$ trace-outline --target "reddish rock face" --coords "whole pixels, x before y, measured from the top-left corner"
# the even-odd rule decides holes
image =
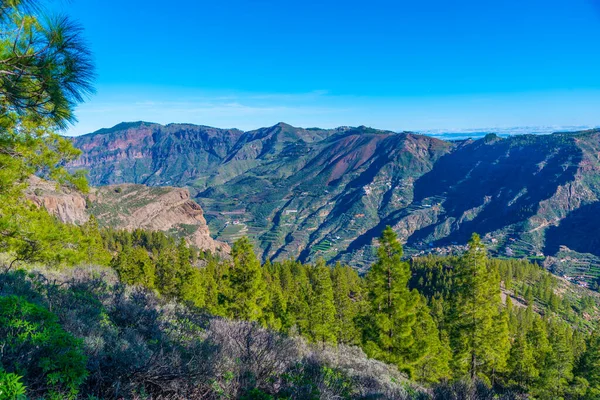
[[[198,168],[208,171],[220,164],[242,136],[243,132],[235,129],[220,129],[208,127],[182,124],[163,125],[141,122],[120,124],[110,129],[103,129],[94,133],[73,138],[74,145],[83,151],[82,156],[68,166],[72,169],[88,169],[90,182],[94,185],[102,185],[120,183],[141,183],[151,185],[161,185],[166,184],[184,186],[193,174],[197,173]],[[168,176],[167,183],[162,176]]]

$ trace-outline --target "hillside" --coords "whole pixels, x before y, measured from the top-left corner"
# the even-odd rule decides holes
[[[392,225],[406,244],[408,254],[448,253],[461,247],[472,232],[479,232],[494,255],[545,259],[549,268],[592,282],[600,254],[593,235],[588,228],[596,229],[600,174],[598,157],[600,145],[599,131],[545,135],[522,135],[505,138],[489,135],[482,139],[450,142],[410,133],[397,133],[362,127],[343,127],[330,130],[296,128],[283,123],[249,132],[188,125],[124,124],[74,139],[74,144],[85,153],[71,168],[89,168],[91,182],[96,185],[130,182],[157,185],[187,186],[204,209],[211,231],[217,239],[230,242],[243,235],[250,235],[258,245],[264,258],[280,259],[288,257],[311,260],[321,257],[366,266],[372,261],[374,240],[386,225]],[[573,270],[570,259],[581,260],[584,270]]]

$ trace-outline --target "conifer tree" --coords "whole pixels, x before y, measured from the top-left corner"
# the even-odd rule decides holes
[[[287,306],[286,301],[283,295],[279,275],[278,267],[268,260],[263,266],[263,277],[266,283],[266,289],[268,293],[268,297],[269,301],[264,310],[263,315],[263,323],[270,328],[278,331],[282,329],[285,323],[286,317],[286,310]]]
[[[87,222],[81,226],[81,232],[80,245],[84,252],[84,258],[87,263],[99,265],[108,266],[112,257],[109,252],[105,249],[103,239],[101,235],[97,219],[92,215]]]
[[[184,239],[181,239],[176,249],[177,257],[176,267],[177,271],[176,277],[177,289],[177,297],[182,301],[200,308],[205,306],[205,287],[202,275],[198,269],[191,265],[192,253]]]
[[[153,289],[155,285],[155,267],[146,250],[138,247],[125,247],[111,262],[111,267],[116,270],[121,281],[126,284],[135,285],[141,285]]]
[[[228,296],[229,301],[228,306],[228,315],[232,318],[253,321],[259,321],[262,317],[263,310],[268,301],[265,283],[262,277],[261,266],[254,252],[252,244],[247,237],[243,237],[235,242],[232,247],[232,262],[229,273],[229,278],[230,284]]]
[[[499,312],[501,303],[499,282],[497,274],[488,270],[486,250],[478,235],[474,234],[470,240],[468,250],[462,258],[459,268],[460,281],[457,288],[458,296],[454,302],[452,311],[450,340],[454,352],[453,363],[453,370],[458,377],[466,374],[472,379],[485,377],[490,378],[493,368],[486,356],[494,351],[494,342],[501,339],[494,337],[494,332],[499,330],[494,328],[495,318]],[[508,332],[502,333],[508,335]]]
[[[440,338],[440,334],[427,306],[425,298],[421,296],[418,303],[417,309],[416,322],[412,327],[414,340],[414,344],[410,347],[406,353],[406,359],[410,366],[411,377],[419,382],[428,383],[435,383],[440,381],[441,379],[450,377],[450,371],[449,364],[451,357],[451,351],[447,337]]]
[[[512,383],[519,385],[521,389],[526,390],[534,381],[539,376],[539,371],[535,366],[534,350],[527,340],[524,333],[520,332],[517,336],[510,350],[510,356],[508,362],[508,370],[509,368]]]
[[[359,344],[360,338],[360,334],[357,328],[356,318],[358,317],[361,299],[360,286],[360,279],[354,270],[348,267],[344,267],[338,262],[332,270],[333,289],[334,293],[336,335],[339,342],[345,344]]]
[[[485,363],[489,369],[489,376],[492,386],[496,384],[499,375],[506,371],[511,345],[509,335],[509,313],[507,309],[504,309],[493,318],[489,350],[485,356]]]
[[[286,278],[288,289],[285,291],[288,297],[287,302],[288,319],[286,331],[292,330],[301,335],[310,335],[309,325],[310,311],[310,299],[312,296],[312,288],[308,274],[307,268],[298,262],[289,261],[285,263],[289,266],[290,276]],[[286,276],[285,272],[282,277]],[[290,277],[292,279],[287,281]]]
[[[587,344],[587,348],[581,359],[580,365],[578,369],[579,375],[580,375],[587,380],[589,387],[585,396],[585,400],[591,400],[600,398],[600,336],[598,332],[596,332],[589,337]]]
[[[330,272],[323,259],[319,259],[311,271],[312,291],[312,295],[310,298],[310,311],[309,324],[310,336],[315,342],[328,343],[336,343],[335,318],[335,309],[333,289]]]
[[[406,352],[414,343],[412,328],[416,321],[418,293],[409,291],[408,282],[410,278],[410,269],[408,263],[402,261],[402,247],[394,231],[388,225],[381,236],[377,260],[367,275],[367,282],[371,307],[371,315],[373,319],[373,332],[366,349],[372,355],[387,361],[398,364],[402,369],[407,368],[409,363],[406,358]]]
[[[569,338],[568,327],[559,322],[551,321],[548,326],[549,336],[549,340],[552,350],[548,353],[538,380],[533,391],[534,395],[544,398],[561,398],[569,386],[573,376],[574,358],[569,342]]]
[[[215,315],[222,316],[226,316],[225,305],[226,298],[223,294],[223,291],[226,286],[225,292],[229,292],[228,285],[225,284],[227,278],[223,277],[221,265],[215,261],[211,261],[202,271],[202,278],[204,289],[204,306],[209,313]]]
[[[178,276],[177,265],[177,258],[174,249],[168,249],[161,252],[158,256],[155,263],[156,275],[156,286],[160,293],[168,297],[175,298],[178,296],[180,283]]]

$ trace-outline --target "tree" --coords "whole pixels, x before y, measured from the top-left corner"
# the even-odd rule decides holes
[[[411,364],[412,378],[420,382],[429,383],[435,383],[440,381],[441,379],[450,377],[450,371],[449,364],[452,355],[447,336],[440,337],[440,333],[431,315],[426,303],[426,299],[421,296],[418,304],[417,321],[413,326],[414,345],[409,348],[407,359]]]
[[[333,289],[330,272],[323,259],[319,259],[311,271],[312,295],[310,299],[310,313],[309,322],[310,336],[315,342],[328,343],[336,343],[335,318],[335,309]]]
[[[37,0],[11,0],[0,3],[0,81],[0,110],[5,119],[10,114],[21,116],[33,116],[47,119],[60,128],[64,128],[66,124],[75,120],[73,110],[76,104],[81,102],[85,95],[93,92],[92,81],[94,77],[94,70],[90,52],[81,35],[81,28],[65,16],[49,17],[38,14]]]
[[[287,261],[282,264],[281,282],[284,292],[284,296],[287,296],[287,311],[288,315],[287,324],[283,330],[292,331],[301,335],[309,335],[310,299],[312,296],[312,287],[309,278],[307,268],[298,262],[291,261]]]
[[[569,327],[559,322],[551,321],[548,326],[549,340],[552,350],[548,353],[543,366],[540,372],[540,376],[533,389],[533,394],[543,398],[561,398],[569,387],[570,383],[573,378],[574,357],[569,342]]]
[[[510,372],[511,381],[518,385],[521,389],[527,390],[529,387],[539,375],[539,370],[536,368],[535,363],[534,350],[527,340],[524,333],[520,332],[514,342],[510,350],[510,355],[508,363],[508,368]]]
[[[406,352],[414,342],[412,334],[412,328],[416,321],[418,295],[416,291],[411,292],[408,287],[408,283],[410,276],[409,264],[401,260],[402,248],[394,231],[388,226],[381,235],[377,261],[366,276],[371,307],[371,314],[374,323],[372,336],[370,341],[367,345],[368,352],[381,359],[398,364],[402,368],[408,368]]]
[[[266,283],[266,289],[268,293],[269,302],[264,311],[263,321],[265,326],[278,331],[282,330],[287,323],[287,300],[283,293],[282,285],[280,277],[280,264],[272,264],[268,259],[263,266],[263,277]]]
[[[66,240],[74,237],[59,237],[55,234],[46,235],[35,232],[49,232],[48,217],[42,215],[44,211],[35,212],[23,195],[29,176],[37,173],[63,184],[70,184],[85,191],[87,185],[83,174],[69,174],[64,167],[64,163],[74,159],[80,154],[69,141],[56,132],[74,120],[73,109],[92,89],[93,68],[89,51],[81,39],[81,29],[64,17],[45,18],[36,12],[37,1],[11,0],[0,3],[0,247],[5,251],[15,251],[18,259],[45,261],[48,254],[44,249],[53,247],[60,242],[65,247],[79,247],[79,242]]]
[[[349,267],[344,267],[338,262],[332,270],[332,277],[334,300],[336,313],[335,314],[336,335],[340,343],[347,344],[359,344],[360,340],[360,333],[357,328],[356,319],[358,317],[362,300],[362,296],[360,284],[360,279],[357,273]]]
[[[126,284],[133,285],[140,285],[152,289],[155,287],[155,266],[145,249],[137,247],[125,247],[111,262],[111,267],[116,270],[121,281]]]
[[[589,387],[585,399],[596,399],[600,398],[600,336],[596,331],[589,339],[587,343],[587,350],[583,355],[578,370],[579,374],[585,378],[589,384]]]
[[[81,226],[81,236],[79,241],[82,248],[84,259],[87,263],[99,265],[108,266],[112,257],[110,253],[105,248],[103,239],[99,227],[97,219],[92,215],[86,223]]]
[[[486,250],[478,235],[474,234],[469,243],[467,252],[463,256],[457,273],[460,278],[457,289],[457,296],[453,303],[453,309],[451,313],[451,327],[450,338],[454,353],[453,362],[453,369],[458,376],[466,374],[473,380],[478,376],[488,378],[492,375],[494,366],[490,362],[496,365],[502,361],[497,359],[492,360],[488,359],[488,354],[497,353],[495,358],[501,354],[494,352],[495,342],[505,340],[504,335],[508,336],[508,330],[494,328],[495,322],[504,323],[503,319],[497,319],[501,304],[499,278],[497,272],[488,270]],[[503,337],[496,337],[499,333]]]
[[[264,307],[268,304],[267,293],[261,270],[261,266],[255,254],[251,243],[247,237],[243,237],[235,242],[232,247],[232,262],[229,272],[229,278],[230,284],[228,296],[228,314],[231,318],[240,319],[251,321],[259,321],[262,317]]]

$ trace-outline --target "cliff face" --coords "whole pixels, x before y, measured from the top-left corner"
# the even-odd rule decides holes
[[[58,188],[55,183],[46,181],[34,176],[30,177],[30,185],[26,193],[28,199],[40,207],[44,207],[52,214],[56,216],[63,222],[73,224],[82,224],[89,220],[89,214],[86,209],[86,197],[77,191],[64,188]]]
[[[74,138],[75,144],[85,153],[70,167],[88,169],[90,182],[96,186],[109,184],[130,183],[153,185],[172,185],[183,186],[192,176],[196,178],[207,175],[222,162],[229,153],[243,132],[235,129],[230,130],[183,124],[162,126],[158,124],[139,122],[120,124],[110,129],[103,129],[94,133]]]
[[[188,189],[169,187],[150,187],[142,185],[123,184],[100,187],[94,190],[90,197],[89,212],[97,217],[101,224],[129,230],[140,228],[169,232],[179,237],[184,237],[192,244],[202,249],[221,252],[229,252],[229,246],[224,243],[211,239],[202,208],[190,198]]]
[[[86,195],[64,188],[58,188],[52,183],[33,176],[26,196],[36,204],[44,207],[63,222],[77,224],[81,224],[87,221],[90,215],[94,215],[101,226],[108,226],[118,229],[132,230],[138,228],[167,232],[178,237],[184,237],[191,244],[203,250],[226,253],[230,250],[229,245],[212,239],[201,207],[191,199],[188,189],[168,187],[153,188],[140,185],[125,184],[94,188]]]

